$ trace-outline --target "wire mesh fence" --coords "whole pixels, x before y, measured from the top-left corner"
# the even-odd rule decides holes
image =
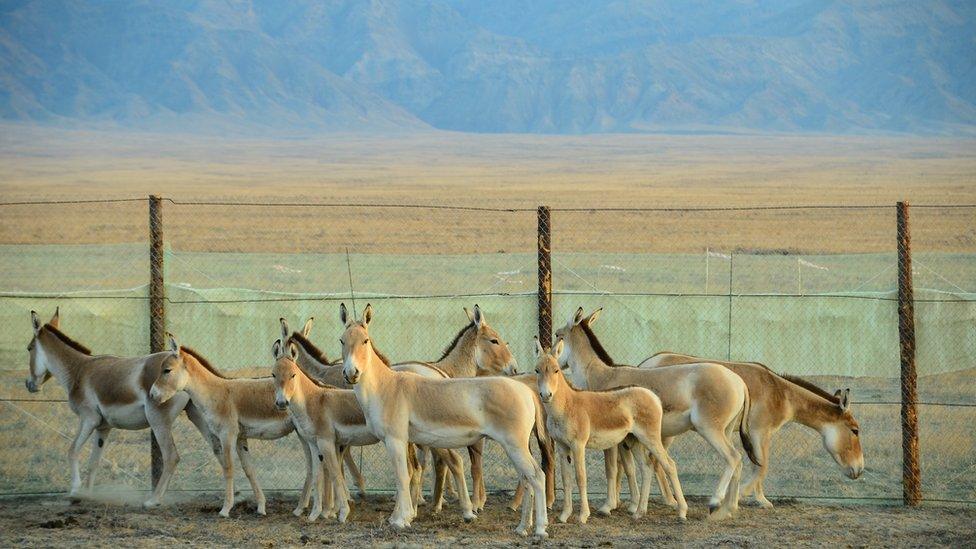
[[[761,362],[778,372],[805,377],[830,392],[850,387],[867,468],[857,482],[845,479],[814,428],[791,423],[773,438],[767,496],[901,500],[903,484],[897,245],[895,206],[697,209],[501,209],[396,205],[283,203],[251,204],[186,202],[163,199],[165,328],[232,376],[267,376],[272,365],[271,348],[283,316],[294,328],[315,317],[310,338],[333,359],[338,357],[338,303],[374,304],[373,341],[394,361],[435,360],[467,318],[461,308],[479,304],[491,325],[507,339],[523,371],[532,369],[532,337],[562,326],[577,309],[606,309],[595,330],[617,362],[635,365],[664,349],[714,359]],[[30,309],[48,316],[60,305],[63,331],[100,354],[137,355],[150,351],[150,268],[148,206],[146,201],[0,205],[0,313],[9,329],[0,334],[2,494],[64,492],[68,485],[66,450],[77,423],[54,380],[35,396],[24,390]],[[922,493],[925,499],[976,502],[974,447],[976,315],[976,207],[914,207],[912,219]],[[150,482],[148,431],[114,432],[103,456],[100,484],[145,490]],[[182,458],[170,490],[210,490],[222,487],[218,463],[188,421],[181,420],[175,438]],[[298,489],[303,481],[302,454],[296,437],[254,442],[250,445],[265,489]],[[720,473],[719,460],[694,433],[679,437],[672,448],[687,494],[710,494]],[[355,451],[371,490],[392,490],[392,474],[385,452],[375,446]],[[498,446],[489,442],[484,463],[489,490],[514,488],[514,474]],[[604,492],[601,455],[590,455],[590,493]]]

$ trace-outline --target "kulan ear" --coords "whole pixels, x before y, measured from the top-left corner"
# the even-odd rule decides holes
[[[274,359],[277,359],[281,357],[281,339],[279,339],[274,342],[272,349],[272,354]]]
[[[178,354],[179,350],[179,346],[176,340],[174,335],[170,333],[167,333],[167,341],[168,351]]]
[[[34,333],[37,335],[41,329],[42,326],[40,322],[36,312],[32,310],[31,313],[31,320]]]
[[[599,317],[602,312],[603,308],[601,307],[594,311],[586,320],[586,324],[589,326],[593,324]]]
[[[306,337],[306,339],[309,335],[313,324],[314,318],[315,317],[310,317],[306,322],[304,326],[303,325],[302,335]]]
[[[289,353],[292,360],[296,360],[298,356],[298,350],[295,344],[289,344]]]
[[[544,355],[545,351],[541,344],[541,343],[537,336],[533,337],[535,345],[534,348],[535,357],[538,358]]]
[[[50,321],[49,322],[50,325],[56,328],[60,328],[59,319],[59,306],[57,306],[55,311]]]
[[[340,320],[344,327],[348,324],[348,313],[345,304],[341,302],[339,311],[340,313]]]
[[[474,322],[474,318],[473,314],[468,308],[464,307],[463,308],[463,309],[469,320],[469,322]]]
[[[284,318],[279,318],[280,325],[281,331],[281,341],[287,341],[288,338],[291,332],[290,331],[289,326],[287,322]]]
[[[552,356],[558,359],[561,355],[563,351],[564,347],[564,340],[560,339],[553,348],[551,352]]]
[[[472,322],[479,328],[485,325],[486,320],[477,303],[474,307],[472,314]]]
[[[850,408],[851,403],[850,394],[850,388],[846,388],[841,394],[839,404],[841,410],[847,412]]]
[[[582,321],[584,313],[583,308],[579,307],[572,318],[571,321],[572,324],[577,325]]]
[[[367,304],[364,310],[363,315],[363,324],[368,327],[373,315],[371,304]]]

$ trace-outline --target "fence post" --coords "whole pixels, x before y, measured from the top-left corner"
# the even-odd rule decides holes
[[[546,348],[551,347],[552,323],[552,282],[551,259],[551,212],[548,206],[540,205],[537,210],[538,227],[537,232],[538,286],[538,335],[540,343]]]
[[[911,259],[911,243],[909,225],[909,204],[905,202],[897,202],[898,287],[898,309],[901,373],[901,412],[903,459],[903,500],[905,505],[914,506],[918,505],[922,499],[920,478],[918,421],[917,410],[917,393],[916,352],[914,305]]]
[[[164,250],[161,197],[152,194],[149,198],[149,231],[150,237],[149,260],[150,265],[149,302],[149,320],[150,352],[155,353],[165,350],[165,300],[164,277]],[[157,440],[151,431],[150,435],[151,457],[151,474],[152,486],[154,489],[162,473],[162,459]]]

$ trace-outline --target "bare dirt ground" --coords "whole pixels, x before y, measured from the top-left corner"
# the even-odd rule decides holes
[[[161,509],[146,511],[134,503],[84,501],[74,504],[58,496],[0,499],[0,546],[67,546],[80,545],[137,547],[167,545],[198,545],[268,547],[315,545],[356,546],[522,546],[538,544],[511,532],[519,517],[506,507],[508,496],[492,495],[484,512],[473,523],[465,524],[452,504],[437,516],[423,510],[408,531],[398,534],[385,523],[393,503],[388,495],[373,495],[355,505],[349,524],[341,525],[322,520],[312,524],[291,515],[293,496],[271,496],[266,517],[257,516],[250,501],[241,501],[227,520],[218,518],[219,494],[201,494]],[[976,508],[927,506],[916,509],[867,505],[835,505],[782,500],[772,511],[744,506],[735,520],[718,523],[704,521],[704,501],[692,501],[688,522],[680,524],[668,508],[653,504],[648,515],[636,521],[619,512],[608,518],[593,516],[585,526],[574,523],[551,525],[544,545],[564,547],[616,547],[657,545],[690,547],[739,546],[925,546],[964,547],[976,544]]]

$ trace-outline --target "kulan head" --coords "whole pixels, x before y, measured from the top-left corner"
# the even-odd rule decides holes
[[[170,355],[163,359],[158,376],[150,389],[149,397],[157,402],[162,403],[166,402],[176,394],[184,390],[189,380],[189,375],[185,361],[194,360],[192,356],[185,355],[181,352],[180,347],[172,335],[168,333],[168,351]]]
[[[472,310],[464,309],[474,331],[474,358],[478,375],[498,375],[502,374],[511,375],[517,372],[518,364],[511,351],[509,346],[496,330],[489,325],[480,307],[476,304]]]
[[[563,372],[557,359],[563,351],[565,345],[562,340],[558,340],[551,350],[547,351],[541,344],[538,338],[535,338],[535,347],[537,383],[540,397],[545,404],[552,401],[557,391],[561,389],[567,385]]]
[[[851,411],[850,388],[838,390],[833,394],[836,406],[831,419],[823,424],[820,429],[824,447],[844,472],[847,477],[853,479],[859,478],[864,469],[864,458],[860,438],[859,425]]]
[[[358,383],[365,369],[369,367],[373,354],[368,329],[373,314],[371,305],[367,304],[363,312],[362,321],[351,318],[343,302],[340,306],[340,320],[345,328],[340,340],[342,348],[343,374],[345,381],[351,385]]]
[[[32,310],[30,314],[33,332],[33,336],[27,347],[29,355],[29,368],[28,377],[25,382],[26,389],[32,393],[36,393],[40,391],[41,387],[52,375],[48,362],[48,357],[45,351],[38,343],[38,337],[45,328],[49,326],[59,329],[59,308],[56,308],[54,315],[46,325],[42,325],[36,312]]]
[[[563,342],[562,350],[558,356],[559,365],[563,367],[570,366],[570,357],[587,343],[588,339],[583,326],[588,329],[599,317],[603,309],[599,308],[589,315],[585,316],[582,307],[579,307],[566,324],[555,331],[555,339],[557,343]],[[568,373],[571,381],[578,387],[586,387],[585,371],[570,367]]]
[[[271,375],[274,381],[275,389],[275,405],[278,410],[286,410],[298,391],[299,376],[300,372],[296,362],[298,350],[294,344],[288,344],[287,349],[280,339],[275,341],[272,350],[275,361]]]

